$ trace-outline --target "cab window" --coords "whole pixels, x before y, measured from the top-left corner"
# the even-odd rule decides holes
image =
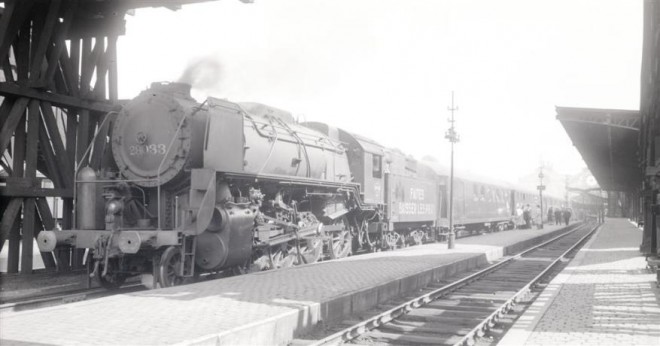
[[[382,178],[382,156],[378,155],[372,155],[373,157],[373,162],[372,166],[373,176],[375,178]]]

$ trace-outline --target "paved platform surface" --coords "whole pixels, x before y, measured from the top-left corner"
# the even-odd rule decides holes
[[[540,238],[550,238],[561,226],[552,226],[542,230],[518,230],[501,232],[457,240],[456,250],[446,250],[446,244],[431,244],[392,251],[350,257],[346,259],[240,276],[190,285],[115,296],[95,300],[24,312],[9,312],[0,314],[0,345],[20,344],[106,345],[219,344],[285,344],[321,320],[338,319],[351,313],[367,309],[379,303],[422,287],[431,282],[493,261],[524,243],[538,242]]]
[[[646,270],[645,258],[639,254],[642,232],[625,219],[607,219],[596,235],[578,253],[568,266],[549,284],[539,297],[518,320],[498,345],[660,345],[660,289],[656,287],[655,275]]]

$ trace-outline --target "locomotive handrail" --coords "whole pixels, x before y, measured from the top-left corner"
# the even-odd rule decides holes
[[[209,99],[206,100],[196,107],[194,107],[194,111],[190,113],[186,112],[180,121],[174,134],[171,139],[167,149],[157,169],[157,180],[158,184],[157,189],[157,217],[158,215],[157,229],[161,231],[161,170],[164,163],[170,152],[175,140],[177,137],[186,119],[190,116],[192,116],[202,109]]]
[[[295,130],[294,130],[284,122],[280,119],[276,118],[276,122],[277,120],[285,129],[289,131],[290,135],[295,138],[298,142],[299,147],[302,147],[302,149],[306,159],[306,177],[311,177],[311,165],[308,154],[306,144],[298,135]],[[298,166],[298,170],[300,168],[299,164]]]
[[[269,138],[275,137],[265,133],[259,128],[258,124],[268,125],[264,122],[260,122],[255,120],[249,113],[245,111],[241,108],[244,113],[246,118],[250,120],[252,129],[253,127],[256,133],[262,137]],[[327,141],[331,146],[325,146],[313,143],[310,139],[310,142],[305,142],[306,146],[337,152],[335,153],[342,153],[346,151],[338,147],[333,144],[332,141]],[[290,143],[296,144],[298,142],[293,140],[282,138],[277,137],[277,140]],[[275,126],[271,125],[274,129],[279,128],[285,130],[286,128],[279,126]],[[298,136],[304,142],[303,137],[298,134]],[[323,138],[324,141],[327,138]]]
[[[275,138],[271,137],[268,138],[272,138],[272,143],[267,156],[263,164],[257,173],[257,174],[261,174],[270,160],[271,157],[274,151],[274,149],[279,137],[279,133],[275,127],[271,119],[268,119],[269,122],[274,132],[274,137]],[[251,117],[248,116],[248,117],[253,123],[257,132],[257,133],[261,133]],[[243,110],[241,106],[239,105],[245,114],[247,115],[247,113]]]

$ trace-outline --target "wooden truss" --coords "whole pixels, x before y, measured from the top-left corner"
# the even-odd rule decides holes
[[[61,0],[42,1],[34,0],[11,0],[0,11],[0,142],[1,168],[0,173],[0,249],[8,239],[8,272],[18,272],[20,263],[20,273],[31,273],[33,269],[33,240],[42,229],[72,228],[74,167],[79,163],[98,126],[117,100],[117,73],[116,52],[118,36],[124,33],[124,10],[117,9],[116,2]],[[61,250],[55,253],[41,253],[46,267],[64,270],[82,265],[82,253],[69,250]],[[82,165],[100,166],[103,142]],[[54,199],[48,197],[57,197],[63,207],[62,212],[51,210]]]

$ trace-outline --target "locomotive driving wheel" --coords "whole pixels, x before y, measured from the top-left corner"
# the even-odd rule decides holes
[[[424,231],[420,230],[413,230],[410,234],[410,238],[413,244],[416,245],[421,245],[426,235]]]
[[[348,256],[351,250],[352,246],[352,238],[350,230],[350,226],[348,220],[345,216],[338,219],[334,224],[343,226],[341,231],[333,231],[331,234],[331,238],[328,244],[328,252],[331,259],[335,259],[342,258]]]
[[[162,253],[159,265],[158,277],[158,281],[161,287],[169,287],[182,284],[184,280],[181,272],[182,268],[181,263],[182,259],[180,247],[170,246]]]
[[[400,234],[396,232],[392,231],[383,231],[382,236],[382,243],[383,249],[395,249],[401,238]]]
[[[287,268],[293,266],[297,259],[297,253],[295,249],[295,245],[289,242],[274,246],[269,249],[269,255],[270,269],[274,269]]]
[[[323,241],[318,238],[305,238],[300,240],[298,247],[300,251],[300,256],[296,260],[295,265],[303,264],[314,263],[319,260],[323,251]],[[299,261],[302,260],[302,263]]]

